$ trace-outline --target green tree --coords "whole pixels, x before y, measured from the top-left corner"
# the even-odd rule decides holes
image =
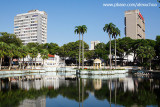
[[[85,58],[88,59],[93,59],[95,54],[94,50],[89,50],[85,52]]]
[[[115,29],[114,27],[113,34],[112,35],[115,41],[115,70],[117,65],[116,56],[116,40],[117,36],[120,36],[120,30],[116,27]]]
[[[51,42],[51,43],[40,44],[39,46],[39,50],[41,53],[42,49],[47,49],[49,53],[50,54],[54,55],[55,54],[59,55],[59,51],[60,47],[59,48],[58,44],[54,43]]]
[[[67,56],[67,51],[66,53],[64,46],[63,48],[64,44],[63,46],[59,48],[58,53],[59,51],[59,56],[63,59],[65,59]]]
[[[3,42],[0,42],[0,69],[1,71],[2,60],[6,54],[6,52],[7,44]]]
[[[13,45],[20,46],[24,44],[22,44],[22,40],[18,39],[20,38],[17,38],[15,34],[10,34],[6,32],[1,32],[0,34],[3,36],[0,36],[0,42],[4,42],[9,45],[10,44],[15,44]]]
[[[34,43],[35,42],[31,42],[26,45],[26,46],[30,49],[34,47],[39,50],[37,51],[40,51],[42,48],[38,42]]]
[[[153,47],[149,46],[143,46],[145,47],[141,46],[137,49],[137,56],[142,59],[142,64],[143,62],[144,57],[146,60],[150,62],[150,71],[151,69],[151,61],[154,57],[155,55],[155,51]]]
[[[59,52],[61,57],[65,57],[74,58],[76,57],[79,51],[79,42],[83,42],[81,41],[77,40],[79,41],[74,42],[70,42],[66,44],[64,44],[61,48]],[[86,42],[83,41],[84,45],[84,49],[87,50],[88,50],[89,46]]]
[[[81,30],[81,26],[76,26],[74,32],[75,34],[79,34],[79,41],[82,40],[80,38]],[[81,42],[79,42],[79,68],[80,70],[80,62],[81,50]]]
[[[157,58],[158,56],[159,63],[160,61],[160,36],[159,34],[156,38],[156,43],[155,48]]]
[[[23,57],[23,66],[22,64],[24,70],[24,58],[28,55],[29,51],[29,48],[26,46],[21,46],[20,48],[19,46],[19,50],[21,57],[22,59]]]
[[[32,70],[33,68],[33,58],[35,58],[35,68],[36,66],[36,58],[38,55],[38,50],[34,47],[32,48],[31,48],[29,52],[31,53],[29,54],[32,59]]]
[[[138,39],[136,40],[132,40],[132,44],[131,42],[132,46],[131,44],[132,50],[132,51],[134,54],[134,63],[136,61],[137,57],[137,51],[136,50],[141,46],[149,46],[150,44],[147,40],[143,39]]]
[[[44,49],[43,49],[40,54],[41,54],[41,58],[43,59],[43,67],[44,65],[44,60],[47,59],[48,59],[48,54],[49,54],[48,50]]]
[[[106,61],[108,61],[108,57],[109,51],[106,49],[108,49],[107,45],[103,43],[100,43],[95,46],[95,51],[94,49],[95,53],[95,57],[101,58],[105,60]]]
[[[13,45],[15,44],[10,44],[7,48],[7,55],[9,58],[9,71],[11,68],[12,64],[13,56],[16,56],[18,52],[17,48],[18,50],[17,46]]]
[[[109,54],[110,60],[110,70],[112,68],[112,64],[111,60],[112,56],[111,51],[111,36],[113,33],[115,26],[113,23],[108,23],[110,24],[105,24],[105,26],[103,28],[104,32],[108,33],[110,41],[110,56]]]
[[[54,55],[55,54],[59,55],[59,51],[60,47],[59,48],[58,44],[54,43],[50,43],[48,47],[48,50],[50,54]]]
[[[129,56],[132,51],[132,46],[133,40],[129,37],[125,37],[121,39],[121,38],[118,39],[117,44],[117,53],[119,57],[123,60],[126,55],[127,57],[127,65],[128,63],[128,54]],[[122,61],[121,60],[121,62],[122,62]]]

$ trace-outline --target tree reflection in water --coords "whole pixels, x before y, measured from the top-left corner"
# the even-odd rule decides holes
[[[107,100],[110,104],[110,106],[114,105],[131,106],[135,105],[139,106],[156,105],[160,106],[160,86],[160,81],[157,79],[146,79],[127,77],[129,78],[118,79],[120,78],[114,79],[105,80],[97,79],[78,79],[77,82],[74,80],[66,80],[64,79],[60,80],[56,79],[48,80],[43,79],[39,80],[23,81],[19,80],[13,81],[11,79],[10,83],[7,79],[0,79],[0,107],[4,107],[9,106],[15,107],[17,106],[26,99],[33,99],[35,100],[42,96],[46,96],[44,98],[48,97],[49,99],[56,98],[60,95],[70,100],[76,101],[79,106],[86,106],[85,100],[86,102],[89,97],[89,93],[93,93],[95,98],[101,101]]]

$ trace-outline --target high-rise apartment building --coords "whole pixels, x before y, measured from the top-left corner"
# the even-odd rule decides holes
[[[47,42],[47,16],[46,12],[37,10],[33,10],[29,11],[27,12],[29,13],[19,14],[14,17],[14,34],[22,40],[24,45],[26,45],[28,43],[33,42],[37,42],[41,44],[43,44]]]
[[[145,21],[142,15],[139,10],[127,10],[129,11],[125,11],[125,33],[126,37],[129,37],[133,39],[145,39]]]
[[[91,49],[89,50],[95,50],[95,46],[101,42],[99,41],[91,41]]]

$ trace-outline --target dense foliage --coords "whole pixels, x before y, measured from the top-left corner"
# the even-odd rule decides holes
[[[11,66],[12,60],[14,58],[23,58],[29,54],[34,59],[37,55],[37,53],[41,53],[44,57],[42,58],[46,59],[48,53],[53,55],[56,54],[60,56],[61,58],[66,59],[73,59],[79,62],[78,56],[79,54],[79,46],[80,42],[82,44],[82,41],[80,40],[74,42],[70,42],[61,46],[55,43],[48,43],[44,44],[34,43],[29,43],[25,46],[23,45],[21,40],[17,38],[16,37],[15,35],[11,34],[9,34],[5,32],[6,33],[2,33],[1,32],[2,36],[0,36],[0,68],[1,70],[1,65],[5,65],[7,63],[4,63],[4,59],[8,58],[8,62],[7,64]],[[114,57],[115,53],[115,40],[116,40],[116,54],[118,59],[116,60],[119,60],[118,65],[123,65],[122,61],[127,59],[123,58],[131,54],[135,55],[134,56],[134,62],[129,65],[132,65],[138,65],[146,67],[144,68],[148,68],[152,65],[153,70],[154,69],[160,69],[160,36],[156,36],[156,40],[144,39],[142,39],[134,40],[128,37],[121,38],[113,40],[111,42],[111,52]],[[99,43],[99,44],[95,46],[95,50],[89,50],[89,46],[85,41],[84,44],[84,58],[87,60],[92,60],[96,58],[98,58],[103,59],[107,64],[109,61],[109,56],[110,42],[106,43],[108,44],[103,43]],[[127,66],[128,64],[128,60],[126,64]],[[80,48],[82,49],[82,45],[81,46]],[[80,59],[81,63],[82,59]]]

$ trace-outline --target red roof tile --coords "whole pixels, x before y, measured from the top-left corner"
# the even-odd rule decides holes
[[[48,54],[48,57],[56,57],[54,55]]]

